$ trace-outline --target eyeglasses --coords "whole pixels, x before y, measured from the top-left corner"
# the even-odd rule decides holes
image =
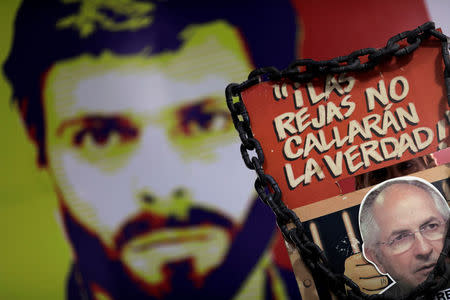
[[[386,245],[391,250],[393,255],[400,254],[409,250],[413,246],[415,239],[415,234],[419,231],[423,238],[429,241],[433,241],[441,239],[444,237],[446,228],[445,223],[438,221],[432,221],[428,223],[423,225],[422,225],[420,229],[416,231],[412,232],[403,232],[394,237],[393,239],[385,242],[379,242],[376,244]]]

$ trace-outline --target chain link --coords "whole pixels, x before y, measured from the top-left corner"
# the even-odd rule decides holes
[[[283,202],[281,198],[281,190],[273,177],[265,173],[263,168],[264,156],[262,148],[258,140],[254,138],[250,124],[249,116],[241,97],[241,92],[258,83],[271,80],[275,81],[286,78],[296,82],[305,82],[325,74],[355,71],[366,71],[372,69],[381,62],[391,58],[410,54],[420,46],[421,42],[432,36],[441,41],[442,53],[445,68],[444,76],[447,93],[447,100],[450,106],[450,60],[447,36],[436,30],[433,22],[428,22],[412,30],[403,32],[394,36],[388,40],[386,46],[380,49],[370,48],[360,49],[347,55],[324,61],[315,61],[311,59],[300,59],[293,62],[285,69],[280,71],[274,67],[269,67],[257,69],[250,73],[248,79],[240,84],[232,83],[227,86],[225,92],[227,104],[231,114],[234,125],[239,134],[242,143],[240,148],[242,157],[246,166],[256,172],[255,188],[261,200],[272,209],[276,217],[277,224],[285,240],[295,246],[305,264],[311,272],[326,282],[331,292],[339,299],[353,299],[357,300],[366,299],[374,300],[381,299],[391,299],[383,295],[365,295],[354,282],[344,275],[333,273],[322,249],[309,239],[305,232],[303,224],[293,210],[289,209]],[[426,281],[421,284],[403,299],[431,299],[431,296],[444,287],[450,278],[450,270],[446,266],[445,262],[450,251],[450,233],[448,232],[444,247],[435,269]],[[249,151],[254,151],[257,156],[251,156]],[[407,43],[400,44],[404,39]]]

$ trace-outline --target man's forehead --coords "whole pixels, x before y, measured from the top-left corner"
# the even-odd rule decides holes
[[[198,101],[203,97],[217,97],[219,102],[224,105],[223,96],[224,89],[228,83],[242,80],[252,68],[246,55],[244,45],[240,48],[230,48],[225,45],[220,35],[213,35],[203,34],[201,40],[191,36],[178,51],[159,54],[154,56],[143,55],[127,56],[119,56],[106,52],[97,57],[85,55],[58,63],[52,68],[47,77],[44,95],[46,103],[51,101],[57,115],[69,118],[85,113],[93,112],[100,113],[135,112],[143,113],[160,111],[168,105],[175,105]],[[221,26],[222,30],[230,38],[238,39],[237,33],[229,27]]]
[[[402,183],[395,183],[385,188],[376,198],[373,205],[380,207],[384,207],[383,206],[395,204],[407,201],[408,195],[414,194],[423,198],[425,202],[427,198],[428,199],[432,199],[428,192],[427,192],[421,188],[416,186],[412,184]]]
[[[109,113],[126,112],[146,114],[152,112],[157,113],[171,105],[177,106],[189,102],[199,100],[198,98],[209,96],[219,96],[228,81],[222,76],[210,76],[201,82],[177,81],[163,73],[159,73],[154,70],[132,72],[118,70],[100,75],[85,77],[79,80],[57,81],[57,85],[50,87],[54,93],[53,104],[59,116],[81,113]]]
[[[377,219],[390,220],[396,220],[399,222],[406,221],[407,218],[414,216],[415,220],[418,220],[422,218],[427,218],[432,215],[436,215],[436,217],[440,215],[432,196],[426,191],[420,187],[410,184],[400,183],[398,184],[394,184],[388,187],[379,194],[374,203],[374,214]]]

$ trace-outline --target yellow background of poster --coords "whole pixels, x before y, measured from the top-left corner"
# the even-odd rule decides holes
[[[36,154],[32,145],[27,139],[16,109],[10,100],[11,90],[1,71],[0,80],[0,118],[1,122],[0,133],[1,146],[0,151],[0,232],[1,239],[0,254],[0,299],[64,299],[66,279],[70,265],[70,249],[68,244],[64,239],[64,234],[57,220],[57,201],[46,173],[37,167],[35,160]],[[0,1],[0,62],[3,63],[10,49],[14,19],[20,0]],[[33,55],[31,48],[29,55]]]

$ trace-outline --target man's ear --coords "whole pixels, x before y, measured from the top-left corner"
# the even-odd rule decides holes
[[[17,105],[18,111],[20,115],[23,125],[27,135],[31,142],[35,145],[37,153],[37,163],[39,167],[46,167],[46,158],[44,146],[45,141],[44,140],[43,129],[42,108],[40,105],[33,107],[30,103],[29,99],[25,97],[19,100],[15,99],[14,101]],[[35,114],[41,115],[41,118],[33,118],[31,112],[34,108]]]
[[[376,250],[366,246],[367,245],[363,244],[363,254],[366,259],[366,260],[375,265],[378,271],[383,274],[387,274],[387,273],[382,264],[379,258],[379,255],[377,255]]]
[[[19,100],[20,99],[14,99],[14,103],[17,104],[17,108],[21,118],[21,120],[27,135],[32,142],[35,143],[37,142],[36,131],[36,129],[34,125],[30,122],[29,111],[30,110],[29,105],[29,101],[26,97]]]

